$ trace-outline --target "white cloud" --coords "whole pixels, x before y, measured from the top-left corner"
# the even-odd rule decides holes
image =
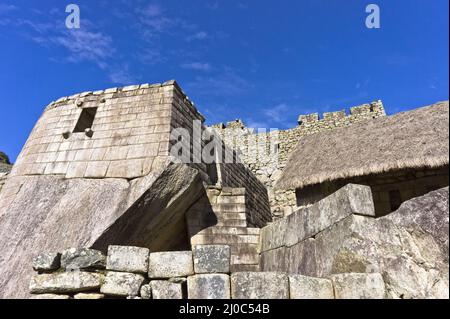
[[[278,123],[282,123],[285,121],[286,115],[289,111],[290,107],[286,104],[284,102],[273,107],[265,109],[263,113],[264,113],[264,115],[268,117],[274,122]]]
[[[212,66],[208,63],[198,62],[193,62],[191,63],[186,63],[181,65],[182,68],[194,70],[201,71],[208,71],[212,70]]]
[[[107,64],[106,59],[111,57],[115,51],[113,44],[112,38],[100,32],[91,32],[84,29],[74,29],[65,31],[64,33],[56,36],[49,37],[47,40],[68,50],[69,54],[67,58],[68,61],[73,62],[89,61],[95,63],[102,68],[105,68]]]
[[[156,4],[151,4],[149,5],[143,9],[142,14],[143,12],[144,16],[150,17],[154,17],[159,16],[162,14],[162,10],[160,6]]]
[[[204,40],[208,38],[208,33],[204,31],[200,31],[198,32],[193,34],[187,37],[186,40],[189,42],[195,40]]]
[[[0,14],[3,14],[10,13],[10,12],[18,9],[18,7],[13,5],[7,4],[1,4],[0,2]]]
[[[110,81],[114,84],[123,85],[128,85],[133,84],[138,82],[138,79],[130,72],[129,67],[128,65],[125,65],[113,67],[108,76]]]

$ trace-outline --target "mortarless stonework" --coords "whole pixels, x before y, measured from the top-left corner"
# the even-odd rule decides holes
[[[369,187],[348,184],[317,203],[294,212],[295,195],[294,191],[274,192],[272,188],[298,139],[305,135],[383,116],[385,112],[380,101],[352,109],[349,117],[343,112],[327,113],[322,120],[315,114],[300,117],[297,128],[270,134],[279,135],[275,153],[261,160],[256,157],[255,149],[248,148],[244,137],[267,140],[268,134],[254,135],[238,121],[215,127],[223,138],[233,127],[238,129],[238,147],[227,143],[222,151],[239,161],[235,163],[182,163],[169,155],[176,142],[169,135],[175,128],[184,127],[191,135],[195,130],[206,131],[203,117],[173,80],[162,84],[132,86],[85,93],[59,99],[48,106],[30,136],[0,194],[0,236],[7,239],[0,242],[0,298],[29,297],[28,288],[40,298],[96,299],[111,296],[125,298],[375,298],[448,298],[448,188],[405,202],[397,212],[375,220],[373,199]],[[182,144],[192,149],[206,142],[182,139]],[[78,129],[90,121],[82,114],[95,114],[91,128]],[[286,216],[265,227],[272,219],[271,210],[274,217]],[[33,268],[41,273],[32,278]],[[370,279],[366,286],[359,284],[366,279]]]
[[[376,101],[369,104],[351,107],[349,116],[345,110],[325,113],[321,119],[318,113],[299,116],[297,127],[286,130],[274,130],[269,132],[255,133],[254,129],[246,128],[240,119],[226,124],[220,123],[212,126],[227,143],[231,147],[237,150],[242,161],[268,189],[272,213],[275,218],[283,217],[291,213],[296,207],[296,201],[295,190],[275,190],[274,187],[277,180],[281,177],[281,173],[285,166],[291,153],[295,148],[299,139],[303,136],[319,132],[370,120],[386,115],[383,105],[381,101]],[[265,148],[261,149],[259,142],[265,142]]]
[[[32,259],[41,251],[61,251],[65,247],[89,247],[105,252],[109,245],[127,245],[145,247],[152,251],[176,249],[182,250],[190,248],[184,214],[205,192],[204,186],[211,182],[204,163],[182,164],[169,155],[174,142],[170,138],[171,129],[181,125],[193,133],[193,120],[198,120],[202,131],[204,119],[173,80],[162,84],[133,86],[78,94],[60,99],[47,107],[31,133],[16,162],[0,194],[0,236],[7,239],[0,242],[0,298],[27,297],[27,283],[30,273]],[[224,186],[231,184],[248,188],[249,199],[246,203],[245,219],[249,224],[261,227],[271,220],[266,188],[255,177],[252,186],[247,182],[253,176],[243,164],[235,166],[228,166],[221,169],[228,178],[219,182]],[[91,129],[78,132],[76,128],[86,112],[91,112],[91,108],[97,108]]]

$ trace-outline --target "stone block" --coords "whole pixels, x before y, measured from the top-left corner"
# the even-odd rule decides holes
[[[285,239],[287,224],[287,219],[283,218],[284,219],[280,219],[265,227],[261,229],[260,244],[260,251],[262,252],[273,249],[281,247],[285,245]]]
[[[146,285],[142,285],[140,289],[140,297],[143,299],[150,299],[152,298],[151,285],[149,284],[144,284]]]
[[[348,184],[334,193],[309,207],[301,209],[287,217],[286,236],[286,245],[291,246],[311,237],[328,228],[349,216],[353,214],[371,216],[375,216],[375,210],[370,187],[362,185]]]
[[[260,266],[262,271],[279,272],[287,272],[289,264],[289,255],[287,255],[288,251],[286,247],[282,247],[275,249],[271,250],[261,253]]]
[[[230,284],[230,279],[229,275],[221,274],[202,274],[188,277],[187,283],[188,291],[188,299],[231,299]]]
[[[91,300],[100,299],[104,299],[105,296],[103,294],[95,293],[79,293],[75,295],[74,294],[74,299],[93,299]]]
[[[386,291],[384,282],[381,274],[377,273],[348,273],[344,274],[331,275],[331,279],[333,283],[336,299],[384,299],[386,296]]]
[[[84,177],[89,178],[102,178],[106,176],[107,168],[108,170],[109,162],[107,161],[96,161],[92,162],[88,162]]]
[[[40,294],[38,295],[34,295],[30,297],[30,299],[34,299],[51,300],[55,300],[60,299],[65,300],[70,299],[70,296],[66,295],[52,294]]]
[[[193,261],[192,251],[179,251],[177,252],[164,252],[150,253],[149,262],[149,278],[163,278],[184,277],[189,276],[194,274]]]
[[[309,277],[300,275],[289,275],[290,297],[292,299],[334,299],[334,293],[333,288],[332,281],[328,279],[320,278]]]
[[[106,269],[109,270],[138,273],[147,273],[148,267],[149,249],[145,248],[136,247],[128,246],[116,246],[110,245],[108,249],[106,265]]]
[[[160,280],[150,281],[151,290],[153,299],[183,299],[183,294],[182,283],[176,283],[168,281]]]
[[[71,248],[63,251],[61,257],[61,267],[68,270],[91,269],[105,269],[105,264],[106,258],[103,253],[97,250],[92,249],[78,248]]]
[[[60,253],[42,253],[33,259],[33,269],[36,271],[51,271],[59,269],[60,265],[60,261],[61,255]]]
[[[104,282],[101,287],[100,291],[102,294],[114,296],[136,296],[140,293],[140,289],[145,279],[143,275],[137,274],[121,272],[116,272],[108,271]]]
[[[289,286],[288,277],[285,273],[271,272],[240,272],[231,274],[231,291],[233,299],[289,299]]]
[[[29,289],[31,294],[54,293],[71,293],[99,289],[102,282],[103,275],[95,273],[82,272],[78,271],[74,271],[72,272],[68,272],[36,275],[31,278]]]
[[[193,253],[194,269],[195,273],[201,274],[206,273],[229,273],[230,269],[230,247],[226,245],[198,245],[194,246]]]
[[[308,276],[316,276],[317,272],[316,253],[316,244],[314,239],[309,238],[291,247],[287,248],[288,267],[287,272],[293,274],[300,274]]]

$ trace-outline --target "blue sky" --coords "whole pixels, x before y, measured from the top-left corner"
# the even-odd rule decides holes
[[[448,4],[448,0],[299,0],[257,1],[207,0],[174,1],[115,0],[101,1],[0,0],[0,148],[14,160],[45,106],[59,97],[79,92],[138,83],[150,83],[176,79],[207,119],[208,124],[242,118],[249,126],[282,128],[293,127],[299,114],[333,111],[378,99],[382,99],[389,114],[448,99]],[[70,3],[79,4],[81,11],[81,29],[71,31],[65,27],[65,7]],[[381,29],[366,29],[366,6],[371,3],[379,5],[381,12]]]

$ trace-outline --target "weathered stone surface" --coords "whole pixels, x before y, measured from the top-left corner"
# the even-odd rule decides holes
[[[70,248],[63,251],[61,257],[61,267],[68,270],[96,269],[105,269],[105,264],[106,258],[101,251],[96,250],[92,249],[78,248]]]
[[[143,283],[145,279],[142,275],[138,274],[119,272],[115,272],[109,271],[106,275],[105,280],[101,287],[100,291],[102,294],[116,296],[137,296]]]
[[[106,268],[109,270],[129,272],[138,273],[147,273],[148,267],[149,249],[145,248],[136,247],[128,246],[109,246],[107,256],[107,261]]]
[[[60,266],[60,262],[61,254],[56,252],[57,253],[44,253],[40,254],[33,259],[33,269],[36,271],[51,271],[59,269]]]
[[[317,272],[316,257],[316,250],[315,239],[309,238],[293,246],[287,248],[286,256],[288,260],[286,262],[289,266],[287,272],[293,274],[302,274],[308,276],[315,276]]]
[[[90,247],[104,252],[110,244],[147,247],[155,251],[171,250],[183,243],[185,239],[178,236],[172,236],[173,232],[183,232],[184,216],[185,209],[197,200],[203,187],[197,171],[183,164],[161,164],[160,169],[151,172],[148,176],[129,182],[123,179],[67,179],[57,176],[43,176],[9,177],[0,194],[0,238],[9,238],[0,242],[0,298],[21,298],[28,297],[29,278],[33,275],[32,260],[35,256],[44,251],[61,251],[68,247]]]
[[[334,294],[332,282],[331,280],[323,278],[318,278],[310,277],[299,275],[289,275],[290,299],[334,299]]]
[[[149,262],[149,278],[167,278],[189,276],[194,274],[192,251],[180,251],[178,252],[166,252],[150,253]]]
[[[221,274],[202,274],[188,277],[187,285],[188,287],[188,299],[231,299],[230,283],[230,279],[229,275]]]
[[[384,299],[386,296],[385,286],[382,275],[378,273],[367,274],[367,273],[348,273],[344,274],[339,274],[331,276],[335,293],[335,299]]]
[[[72,272],[64,272],[60,273],[36,275],[31,278],[29,289],[32,294],[53,293],[67,293],[87,291],[97,289],[102,285],[103,275],[95,273],[91,273],[76,271]]]
[[[362,216],[350,216],[329,228],[315,237],[315,244],[317,272],[314,276],[325,277],[333,274],[346,273],[381,273],[386,284],[387,298],[448,298],[449,294],[448,285],[449,272],[448,261],[448,251],[444,251],[448,228],[448,187],[411,200],[404,203],[399,210],[383,218],[375,219]]]
[[[201,274],[204,273],[229,273],[230,269],[230,262],[231,256],[230,247],[226,245],[198,245],[194,247],[193,251],[194,269],[195,273]]]
[[[147,285],[142,285],[140,291],[140,297],[143,299],[152,299],[152,293],[150,284],[145,284]]]
[[[284,218],[275,221],[261,230],[260,241],[260,251],[262,252],[278,248],[284,246],[286,242],[285,240],[286,234],[287,224],[287,220]]]
[[[449,247],[449,217],[448,210],[449,200],[448,187],[440,190],[434,191],[424,196],[407,201],[393,214],[389,215],[383,218],[390,220],[396,225],[405,229],[410,233],[412,233],[418,228],[426,234],[430,234],[440,247],[442,252],[446,255],[448,261]],[[429,214],[425,213],[430,210],[434,213]]]
[[[96,299],[104,299],[105,296],[103,294],[95,293],[79,293],[75,295],[74,294],[74,299],[91,299],[95,300]]]
[[[289,299],[289,286],[288,277],[285,273],[269,272],[240,272],[231,274],[231,291],[233,299]]]
[[[66,295],[50,294],[37,294],[39,295],[34,295],[29,298],[32,299],[42,299],[47,300],[56,299],[61,299],[65,300],[70,299],[70,296]]]
[[[375,210],[370,187],[362,185],[348,184],[334,193],[313,205],[309,207],[301,209],[287,217],[286,235],[285,242],[286,246],[292,246],[308,238],[313,236],[352,214],[371,216],[375,216]]]
[[[263,252],[260,257],[260,267],[262,271],[277,272],[288,272],[289,259],[288,250],[286,247],[281,247],[279,248]]]
[[[153,299],[183,299],[182,284],[180,283],[175,283],[167,281],[160,280],[150,281],[151,291],[152,289],[152,295]]]

